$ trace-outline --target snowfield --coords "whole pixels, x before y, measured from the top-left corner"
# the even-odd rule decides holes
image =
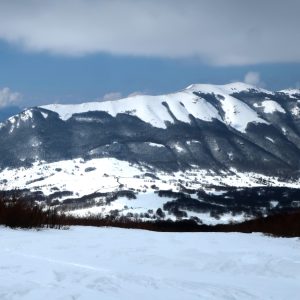
[[[38,231],[12,230],[0,226],[1,249],[0,247],[0,300],[39,299],[119,299],[176,299],[180,300],[203,299],[273,299],[285,299],[294,300],[299,299],[300,287],[300,239],[271,238],[259,234],[219,233],[160,233],[137,230],[116,229],[110,228],[73,227],[69,230],[44,230]]]

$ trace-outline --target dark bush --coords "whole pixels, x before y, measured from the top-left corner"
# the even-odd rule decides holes
[[[158,208],[156,212],[156,215],[161,218],[164,218],[165,217],[165,213],[163,212],[161,208]]]

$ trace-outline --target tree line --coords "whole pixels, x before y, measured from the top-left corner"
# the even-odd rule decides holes
[[[112,215],[102,216],[77,217],[68,215],[52,207],[44,207],[38,204],[33,201],[29,201],[23,198],[13,197],[8,198],[0,197],[0,224],[12,228],[25,228],[29,229],[50,228],[60,229],[75,225],[103,227],[107,226],[131,229],[140,229],[165,232],[240,232],[245,233],[260,232],[276,236],[287,237],[300,237],[300,209],[293,212],[285,212],[266,217],[261,217],[239,223],[211,225],[200,224],[193,220],[180,220],[176,221],[168,220],[157,220],[145,221],[135,218],[129,218],[125,216],[116,216]]]

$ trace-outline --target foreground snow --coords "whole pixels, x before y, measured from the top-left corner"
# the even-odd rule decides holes
[[[300,287],[300,239],[269,238],[258,234],[249,235],[233,233],[228,234],[218,233],[157,233],[138,230],[130,230],[106,228],[92,228],[74,227],[69,230],[52,230],[34,231],[12,230],[0,227],[1,246],[0,251],[0,299],[90,299],[181,299],[299,299]]]

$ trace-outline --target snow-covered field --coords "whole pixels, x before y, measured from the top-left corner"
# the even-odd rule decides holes
[[[161,190],[171,190],[177,192],[180,190],[180,182],[192,189],[205,189],[212,185],[221,186],[256,187],[257,186],[280,186],[300,188],[300,180],[292,181],[280,181],[275,177],[269,177],[261,174],[253,173],[242,173],[232,168],[229,173],[223,172],[223,175],[217,174],[211,170],[200,169],[196,167],[188,171],[181,171],[174,173],[167,173],[157,170],[152,171],[157,179],[146,176],[149,171],[146,167],[135,165],[125,161],[118,160],[114,158],[99,158],[86,161],[82,159],[67,160],[52,163],[40,162],[35,162],[31,168],[20,168],[0,170],[0,190],[29,189],[32,191],[42,191],[46,196],[56,191],[73,191],[75,198],[97,192],[111,192],[122,189],[126,190],[131,189],[145,193],[153,192],[152,184]]]
[[[37,231],[13,230],[0,227],[1,246],[0,251],[0,300],[31,299],[50,299],[119,299],[176,299],[180,300],[199,299],[285,299],[294,300],[299,299],[300,289],[300,239],[270,238],[259,234],[219,233],[160,233],[136,230],[115,229],[111,228],[73,227],[68,230],[47,230]]]

